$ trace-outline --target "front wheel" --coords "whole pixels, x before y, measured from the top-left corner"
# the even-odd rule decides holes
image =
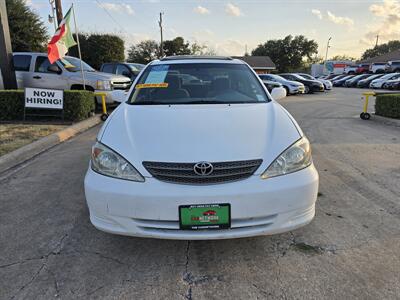
[[[371,116],[369,113],[364,113],[363,111],[360,115],[360,118],[364,120],[369,120]]]
[[[289,88],[286,86],[284,86],[284,88],[286,91],[286,95],[289,96],[290,94]]]
[[[106,121],[109,115],[105,113],[101,115],[101,119],[102,121]]]
[[[305,93],[308,94],[310,93],[310,88],[307,86],[305,86]]]

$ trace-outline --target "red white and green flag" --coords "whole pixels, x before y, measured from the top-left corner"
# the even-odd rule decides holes
[[[51,64],[58,60],[64,57],[68,51],[68,47],[69,48],[77,44],[76,43],[72,35],[70,24],[70,19],[71,15],[72,7],[71,7],[61,22],[57,30],[48,45],[48,58]]]

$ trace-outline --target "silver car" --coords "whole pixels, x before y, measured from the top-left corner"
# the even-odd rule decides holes
[[[13,61],[16,74],[17,83],[19,90],[25,87],[48,88],[66,90],[80,90],[84,89],[81,71],[80,61],[78,58],[67,56],[51,65],[48,59],[47,54],[43,53],[21,52],[15,52],[13,55]],[[128,90],[131,84],[131,80],[124,76],[98,72],[86,63],[82,61],[85,79],[85,89],[96,92],[106,92],[106,103],[115,103],[111,91],[116,90]],[[101,103],[101,98],[97,96],[97,103]]]
[[[285,89],[287,93],[287,95],[299,94],[304,94],[305,92],[305,88],[304,84],[300,83],[300,82],[288,80],[278,75],[272,74],[259,74],[259,76],[262,80],[266,80],[280,83]]]

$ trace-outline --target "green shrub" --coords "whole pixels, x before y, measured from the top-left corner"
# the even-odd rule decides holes
[[[384,94],[382,95],[377,95],[376,99],[375,108],[375,112],[376,114],[381,116],[400,119],[400,94]]]
[[[93,92],[81,90],[76,90],[72,91],[64,91],[64,115],[65,119],[73,121],[77,121],[85,119],[89,116],[90,112],[95,110],[95,105]]]
[[[64,91],[64,119],[72,121],[79,121],[88,117],[95,108],[94,97],[93,93],[89,91],[76,90],[72,91]],[[24,112],[24,90],[0,90],[0,120],[22,120]]]

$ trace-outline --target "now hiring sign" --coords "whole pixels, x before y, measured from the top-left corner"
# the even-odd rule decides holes
[[[25,88],[25,108],[34,108],[57,109],[63,109],[63,90],[40,89],[36,88]]]

